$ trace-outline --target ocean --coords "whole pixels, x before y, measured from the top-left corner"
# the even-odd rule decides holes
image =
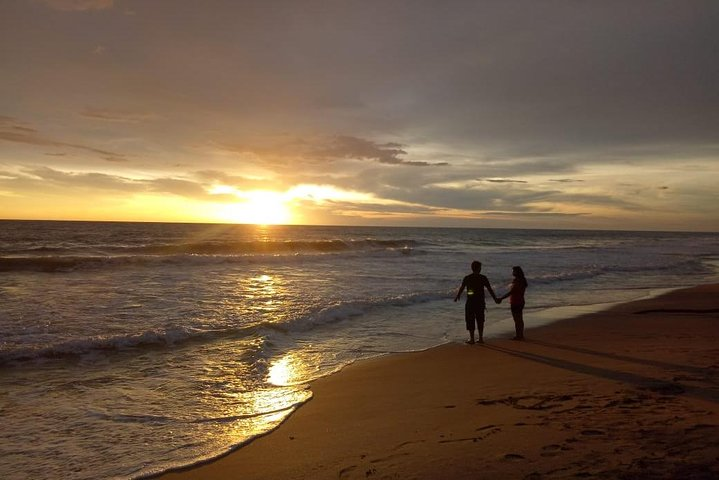
[[[522,265],[529,282],[525,320],[528,328],[608,305],[654,295],[666,290],[719,280],[719,233],[693,233],[296,226],[265,226],[92,222],[0,221],[0,478],[128,479],[141,477],[219,456],[276,427],[312,395],[308,382],[364,358],[425,349],[441,344],[466,340],[462,304],[451,301],[472,260],[483,261],[483,271],[498,294],[506,293],[513,265]],[[485,339],[512,335],[513,327],[507,304],[488,303]]]

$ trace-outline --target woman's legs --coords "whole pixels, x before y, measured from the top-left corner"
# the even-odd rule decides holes
[[[523,305],[521,306],[512,306],[511,311],[515,325],[515,339],[520,340],[524,338],[523,333],[524,328],[523,315]]]

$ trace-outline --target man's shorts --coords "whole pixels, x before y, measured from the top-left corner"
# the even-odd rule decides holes
[[[481,303],[467,302],[465,305],[465,318],[466,326],[467,330],[475,330],[475,322],[478,328],[482,328],[485,320],[485,304]]]

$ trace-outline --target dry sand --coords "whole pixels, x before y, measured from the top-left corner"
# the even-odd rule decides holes
[[[165,475],[162,479],[299,479],[350,478],[373,479],[552,479],[556,478],[687,479],[719,479],[719,284],[677,291],[654,299],[628,303],[603,311],[527,331],[527,341],[491,340],[485,345],[450,344],[419,353],[395,355],[356,363],[335,375],[312,382],[313,398],[273,432],[220,459],[197,467]]]

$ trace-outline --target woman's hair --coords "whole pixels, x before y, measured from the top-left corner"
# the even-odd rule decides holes
[[[513,274],[523,282],[525,287],[529,285],[527,281],[524,273],[521,267],[519,266],[513,266],[512,269]]]

